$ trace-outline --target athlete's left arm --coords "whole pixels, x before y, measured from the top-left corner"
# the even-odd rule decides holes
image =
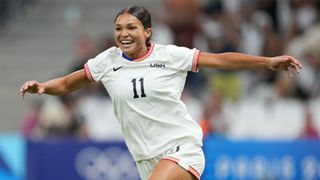
[[[285,70],[292,76],[294,72],[299,72],[302,67],[301,63],[298,60],[291,56],[286,55],[273,57],[267,57],[257,56],[233,52],[216,54],[204,52],[200,52],[198,62],[198,67],[209,67],[225,69],[229,70],[238,69],[266,68],[276,71]]]

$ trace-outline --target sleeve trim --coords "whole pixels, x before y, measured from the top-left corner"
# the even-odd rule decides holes
[[[198,63],[200,51],[197,49],[196,49],[193,57],[192,66],[191,70],[194,72],[198,72],[199,70]]]
[[[87,62],[84,66],[85,73],[87,77],[90,81],[94,82],[94,80],[91,73]]]

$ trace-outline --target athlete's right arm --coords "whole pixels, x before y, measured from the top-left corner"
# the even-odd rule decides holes
[[[34,80],[25,82],[21,87],[20,92],[21,97],[24,98],[24,96],[26,92],[35,94],[36,93],[41,94],[58,95],[62,95],[67,94],[76,90],[82,87],[91,83],[91,82],[87,77],[84,69],[82,69],[62,77],[57,78],[47,81],[43,83],[40,83]]]

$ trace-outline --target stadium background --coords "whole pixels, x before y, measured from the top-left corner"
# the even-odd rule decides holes
[[[295,78],[265,70],[253,71],[227,71],[203,69],[196,75],[190,73],[183,98],[193,117],[203,127],[205,134],[204,147],[208,164],[202,179],[320,179],[320,145],[319,141],[320,127],[320,53],[319,0],[227,0],[223,1],[213,0],[114,0],[0,0],[0,80],[1,84],[0,103],[0,179],[135,179],[137,174],[124,145],[110,106],[110,102],[99,85],[60,98],[27,95],[25,101],[19,98],[19,89],[24,81],[32,79],[43,81],[65,74],[82,66],[84,62],[112,44],[114,16],[120,9],[132,4],[143,5],[153,14],[154,28],[153,41],[159,43],[171,43],[213,52],[237,51],[252,54],[269,56],[288,54],[298,57],[304,65],[302,72]]]

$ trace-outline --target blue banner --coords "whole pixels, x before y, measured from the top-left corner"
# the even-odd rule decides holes
[[[80,179],[109,180],[121,180],[127,179],[134,180],[139,178],[135,163],[130,155],[124,142],[98,142],[84,141],[73,139],[47,139],[44,141],[39,142],[35,141],[28,141],[27,146],[28,150],[27,155],[27,179],[32,180],[75,180]]]
[[[20,135],[0,135],[0,179],[3,180],[68,180],[87,179],[104,180],[129,179],[131,180],[140,179],[134,162],[124,142],[95,142],[61,138],[62,139],[47,139],[39,141],[25,140]],[[248,180],[263,179],[300,180],[304,179],[309,180],[316,180],[320,179],[320,141],[312,140],[280,141],[235,141],[218,138],[211,136],[204,140],[204,149],[206,157],[206,167],[202,177],[203,180],[221,179],[243,179]]]
[[[19,135],[15,134],[2,134],[0,137],[0,179],[3,180],[22,180],[24,179],[25,171],[25,142],[24,138]]]
[[[203,180],[224,179],[243,179],[247,180],[262,179],[300,180],[304,179],[311,180],[316,180],[320,179],[320,141],[314,140],[281,141],[234,141],[217,138],[210,136],[204,140],[204,150],[206,157],[206,167],[202,177]]]

